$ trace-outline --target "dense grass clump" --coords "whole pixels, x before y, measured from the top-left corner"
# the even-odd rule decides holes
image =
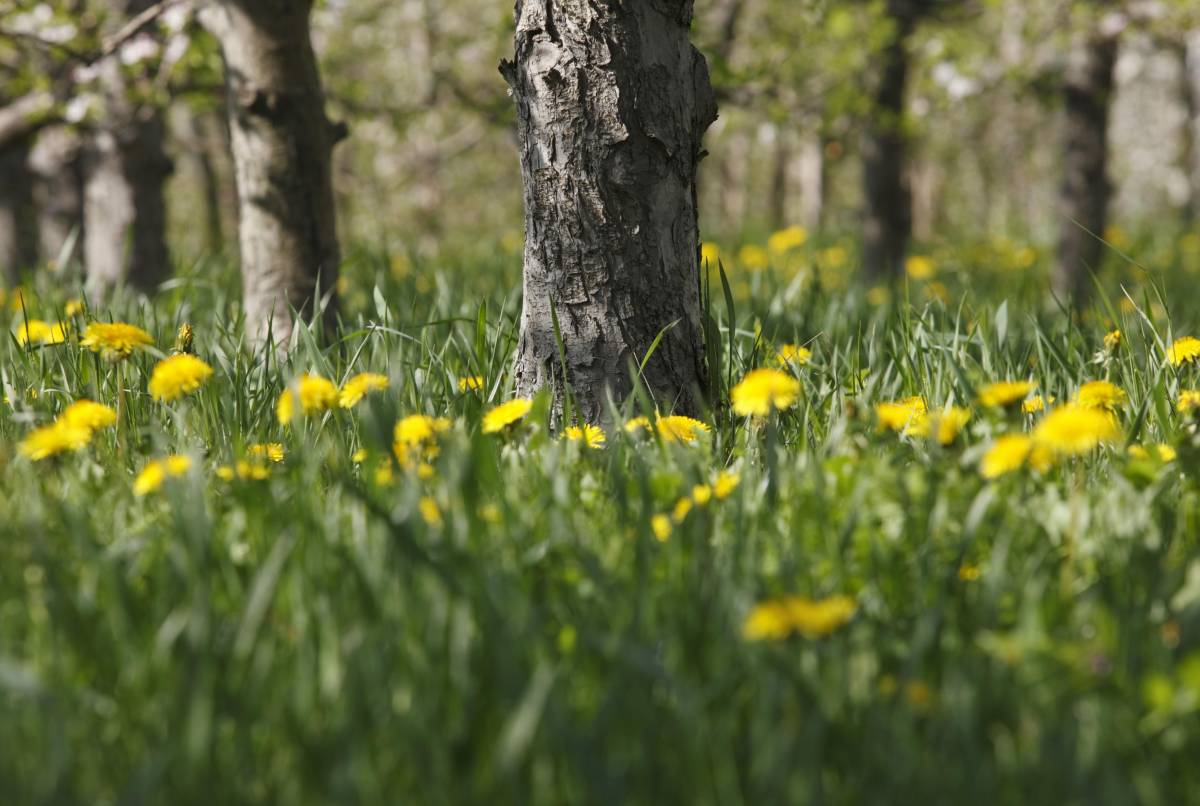
[[[711,409],[697,422],[677,418],[643,392],[598,423],[565,422],[555,429],[546,397],[504,409],[519,306],[515,258],[428,262],[360,250],[347,263],[343,328],[329,340],[300,329],[287,356],[244,349],[228,265],[198,264],[151,302],[125,298],[91,309],[38,282],[4,298],[0,422],[0,802],[802,803],[1183,803],[1200,786],[1200,449],[1188,393],[1200,385],[1189,350],[1191,252],[1166,252],[1172,284],[1141,266],[1114,267],[1091,309],[1076,312],[1047,301],[1036,252],[1009,244],[933,252],[895,289],[852,287],[849,249],[793,237],[712,265],[706,285]],[[118,321],[144,328],[153,343],[106,343],[89,324]],[[197,357],[159,367],[170,353]]]

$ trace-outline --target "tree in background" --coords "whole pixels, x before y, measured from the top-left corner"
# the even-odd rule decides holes
[[[515,370],[517,394],[529,396],[548,384],[562,406],[568,382],[581,415],[593,423],[602,417],[608,394],[619,400],[631,391],[630,373],[649,356],[641,376],[663,410],[699,413],[705,379],[698,267],[699,246],[696,181],[702,136],[717,116],[705,60],[688,41],[693,5],[689,0],[593,5],[521,0],[516,5],[516,59],[501,66],[516,98],[525,201],[524,307]],[[561,364],[557,343],[556,319],[564,353]],[[650,352],[660,332],[664,336],[651,357]]]
[[[346,133],[326,117],[324,93],[310,35],[311,0],[219,0],[206,9],[204,20],[220,44],[226,68],[228,116],[239,203],[239,236],[247,333],[253,343],[262,344],[270,338],[285,343],[294,327],[293,310],[305,318],[319,309],[318,292],[329,297],[324,309],[327,320],[335,318],[340,251],[337,235],[331,168],[333,147]]]
[[[1063,78],[1064,129],[1062,179],[1060,194],[1060,230],[1054,288],[1061,296],[1082,299],[1090,295],[1090,273],[1098,268],[1104,249],[1102,238],[1107,227],[1109,202],[1113,191],[1108,172],[1108,122],[1114,87],[1119,32],[1124,26],[1123,20],[1110,18],[1088,20],[1072,44]],[[1106,3],[1096,5],[1096,11],[1108,9]]]

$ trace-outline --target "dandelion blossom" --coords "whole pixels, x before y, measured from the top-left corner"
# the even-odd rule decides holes
[[[145,466],[134,481],[133,490],[134,494],[140,497],[160,489],[167,478],[176,478],[185,475],[191,467],[191,459],[184,455],[172,455],[163,459],[151,460]]]
[[[139,349],[153,345],[153,340],[149,333],[137,326],[125,323],[105,323],[95,322],[88,325],[81,340],[80,345],[114,360],[128,357],[135,349]]]
[[[67,326],[64,322],[48,323],[41,320],[27,320],[18,330],[16,334],[17,341],[21,345],[36,344],[55,345],[65,343]]]
[[[793,344],[784,344],[778,350],[776,354],[776,359],[777,363],[784,366],[789,365],[802,366],[806,365],[811,361],[812,355],[811,350],[805,347]]]
[[[905,262],[905,270],[908,277],[915,280],[925,280],[930,278],[935,274],[936,268],[936,264],[933,259],[927,256],[919,255],[915,255],[908,258]]]
[[[999,437],[983,457],[980,470],[982,476],[987,479],[993,479],[1016,471],[1024,467],[1034,448],[1034,441],[1030,436],[1023,434],[1012,434]]]
[[[801,387],[799,381],[787,374],[776,369],[764,368],[751,371],[731,391],[731,401],[734,412],[742,416],[756,416],[765,417],[773,410],[781,410],[793,406],[798,398]]]
[[[21,454],[34,461],[39,461],[62,453],[77,451],[86,446],[91,440],[93,433],[91,429],[76,425],[72,425],[59,420],[50,425],[35,430],[25,437],[19,447]]]
[[[116,425],[117,419],[117,412],[111,407],[85,399],[81,399],[68,406],[59,416],[57,421],[72,427],[84,428],[91,431]]]
[[[655,514],[650,520],[651,529],[657,540],[664,542],[669,539],[673,529],[671,518],[664,514]]]
[[[727,498],[736,490],[740,483],[740,475],[726,471],[722,471],[717,476],[713,483],[713,496],[719,500],[723,500]]]
[[[303,374],[295,384],[296,391],[291,388],[285,389],[278,399],[276,407],[277,418],[281,424],[287,425],[295,418],[297,397],[299,401],[301,412],[306,415],[322,412],[330,408],[338,401],[338,388],[329,380],[317,375]]]
[[[1033,432],[1033,438],[1039,444],[1059,454],[1074,455],[1085,453],[1104,443],[1115,441],[1120,434],[1114,416],[1102,409],[1092,408],[1081,405],[1066,405],[1049,412]]]
[[[157,363],[153,370],[148,386],[152,399],[168,403],[196,391],[213,375],[213,369],[207,363],[193,355],[182,353],[168,357]]]
[[[1181,390],[1177,402],[1177,411],[1185,414],[1200,410],[1200,390]]]
[[[1194,364],[1200,356],[1200,339],[1188,336],[1176,340],[1168,350],[1167,358],[1170,365],[1177,367],[1187,364]]]
[[[339,392],[338,403],[341,408],[351,409],[360,402],[365,395],[371,392],[385,390],[388,386],[388,378],[382,374],[374,373],[361,373],[347,381]]]
[[[1106,334],[1102,340],[1107,351],[1113,352],[1119,347],[1122,342],[1123,338],[1122,332],[1118,329],[1114,329]]]
[[[483,391],[485,383],[483,376],[466,376],[458,378],[458,388],[460,393],[464,393],[468,391]]]
[[[1055,401],[1055,397],[1051,396],[1047,399],[1040,395],[1036,395],[1022,402],[1021,407],[1022,413],[1027,414],[1034,414],[1039,413],[1045,410],[1048,403],[1052,405]]]
[[[1076,396],[1076,403],[1080,406],[1090,409],[1101,409],[1114,412],[1125,400],[1126,394],[1121,388],[1106,380],[1099,380],[1086,383],[1081,386]]]
[[[523,419],[532,408],[532,401],[524,398],[517,398],[495,407],[484,415],[482,425],[482,430],[484,434],[499,433],[509,426]]]
[[[812,600],[802,597],[788,596],[762,602],[751,611],[743,627],[743,635],[748,640],[781,640],[796,632],[811,640],[829,635],[850,621],[857,609],[854,599],[843,594],[818,600]]]
[[[409,469],[421,462],[428,462],[438,457],[437,435],[449,429],[452,425],[450,420],[445,418],[436,418],[421,414],[416,414],[405,417],[396,423],[393,434],[393,451],[400,463]]]
[[[565,436],[567,440],[574,442],[580,442],[585,446],[592,449],[598,449],[603,447],[606,441],[606,435],[600,427],[586,423],[583,427],[573,426],[565,428]]]
[[[664,441],[670,443],[679,442],[691,444],[696,443],[702,434],[707,434],[712,430],[708,424],[696,419],[680,415],[669,415],[664,417],[658,417],[656,423],[658,432]]]
[[[260,443],[250,445],[247,450],[247,455],[252,458],[258,460],[266,459],[274,463],[279,463],[283,461],[284,457],[284,446],[280,443]]]
[[[927,405],[924,399],[918,396],[914,396],[902,400],[878,404],[875,408],[880,430],[904,431],[915,421],[927,413]]]
[[[772,254],[781,255],[804,246],[808,239],[808,232],[801,226],[792,226],[776,232],[769,236],[767,244],[768,249]]]
[[[987,407],[1000,408],[1012,407],[1024,401],[1035,386],[1031,381],[999,381],[985,386],[980,389],[978,395],[980,404]]]

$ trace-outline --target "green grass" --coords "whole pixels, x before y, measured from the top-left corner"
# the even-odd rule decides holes
[[[515,258],[474,257],[410,264],[363,249],[349,252],[344,329],[328,344],[303,331],[285,362],[242,348],[230,266],[201,260],[147,308],[125,297],[94,315],[143,324],[166,352],[181,321],[194,324],[197,351],[217,372],[197,394],[169,406],[150,400],[145,387],[156,357],[145,352],[114,366],[72,344],[28,350],[5,338],[0,347],[0,383],[11,404],[0,407],[0,803],[908,803],[1185,803],[1195,798],[1200,737],[1200,453],[1190,424],[1173,409],[1179,389],[1198,387],[1197,370],[1166,367],[1163,346],[1195,324],[1190,256],[1169,254],[1163,276],[1111,266],[1095,310],[1069,313],[1046,298],[1040,269],[1005,269],[995,247],[938,252],[949,304],[930,299],[930,283],[908,283],[883,304],[828,272],[816,286],[787,271],[730,272],[730,303],[712,275],[713,433],[696,448],[634,439],[610,427],[607,447],[593,452],[550,435],[543,404],[514,436],[481,435],[481,413],[508,397],[519,289]],[[877,431],[873,404],[908,395],[971,406],[982,382],[1031,377],[1043,393],[1066,401],[1082,381],[1107,377],[1126,390],[1121,442],[1053,470],[982,480],[977,463],[995,436],[1031,423],[979,410],[959,441],[948,447]],[[727,388],[787,341],[812,347],[799,404],[762,428],[731,415]],[[854,619],[825,638],[748,642],[741,629],[754,604],[778,594],[853,596]],[[34,464],[17,453],[19,441],[78,396],[120,406],[121,422],[78,453]],[[389,391],[282,429],[273,416],[277,394],[304,370],[340,381],[367,369],[389,376]],[[452,418],[430,479],[398,470],[392,485],[376,483],[398,418],[416,412]],[[650,520],[724,469],[741,475],[734,494],[695,509],[661,542]],[[214,473],[258,442],[282,442],[287,455],[266,480],[222,482]],[[131,487],[147,459],[175,452],[193,457],[191,473],[142,498]],[[68,293],[45,284],[25,294],[29,317],[53,319]],[[1163,442],[1180,451],[1171,464],[1130,460],[1126,445]],[[1114,324],[1126,334],[1118,351],[1104,353],[1102,336]],[[459,377],[483,375],[484,391],[460,393]],[[422,517],[421,499],[437,502],[441,525]],[[22,317],[6,303],[7,330]]]

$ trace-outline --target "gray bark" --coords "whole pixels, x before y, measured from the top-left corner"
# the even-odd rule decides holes
[[[1200,29],[1187,33],[1183,49],[1183,94],[1184,104],[1187,114],[1184,137],[1186,146],[1184,152],[1184,166],[1189,182],[1190,192],[1186,212],[1189,224],[1200,218]]]
[[[905,255],[912,230],[911,194],[905,175],[907,148],[904,117],[909,68],[908,42],[915,24],[916,15],[900,0],[892,0],[888,8],[894,24],[893,33],[881,56],[881,70],[874,94],[872,114],[863,137],[862,163],[864,196],[863,245],[863,271],[870,282],[891,281],[902,276]]]
[[[28,167],[30,144],[27,138],[19,138],[0,148],[0,277],[7,281],[7,285],[15,285],[19,280],[21,272],[35,267],[38,258],[36,216],[32,193],[32,176]]]
[[[78,242],[83,220],[83,177],[81,159],[81,138],[67,127],[53,127],[44,130],[38,138],[30,157],[30,165],[35,178],[34,195],[38,213],[38,227],[42,259],[51,262],[59,259],[66,245],[73,235]]]
[[[119,59],[109,58],[100,62],[100,82],[104,92],[105,112],[103,120],[95,128],[84,150],[84,217],[87,223],[84,241],[84,258],[89,294],[102,301],[114,287],[126,283],[144,292],[153,292],[171,271],[165,233],[166,224],[164,186],[173,169],[165,150],[165,125],[161,111],[151,105],[136,103]],[[132,18],[155,4],[144,0],[110,0],[115,12]]]
[[[1080,41],[1072,50],[1064,79],[1064,134],[1063,175],[1059,198],[1060,231],[1054,289],[1061,296],[1085,300],[1091,289],[1089,271],[1097,270],[1103,254],[1104,244],[1100,240],[1106,227],[1109,202],[1112,190],[1108,175],[1108,133],[1109,111],[1114,88],[1114,68],[1117,56],[1116,38],[1093,35]]]
[[[590,3],[579,0],[517,0],[516,62],[501,65],[516,99],[525,202],[524,303],[515,372],[517,393],[528,396],[549,385],[560,407],[565,397],[552,317],[556,310],[565,352],[566,376],[582,417],[595,423],[604,417],[607,394],[620,401],[631,391],[630,370],[643,360],[659,332],[667,331],[642,374],[660,409],[695,414],[702,408],[705,371],[699,290],[696,182],[702,137],[717,115],[705,60],[687,38],[693,10],[691,0],[645,0],[635,3]]]
[[[325,101],[309,29],[311,0],[220,0],[203,18],[221,44],[227,75],[231,141],[239,203],[239,233],[247,333],[252,343],[262,345],[270,336],[284,343],[293,329],[293,308],[306,318],[316,309],[316,293],[331,297],[325,311],[327,323],[336,316],[335,294],[340,260],[331,172],[332,148],[345,132],[326,118]]]

